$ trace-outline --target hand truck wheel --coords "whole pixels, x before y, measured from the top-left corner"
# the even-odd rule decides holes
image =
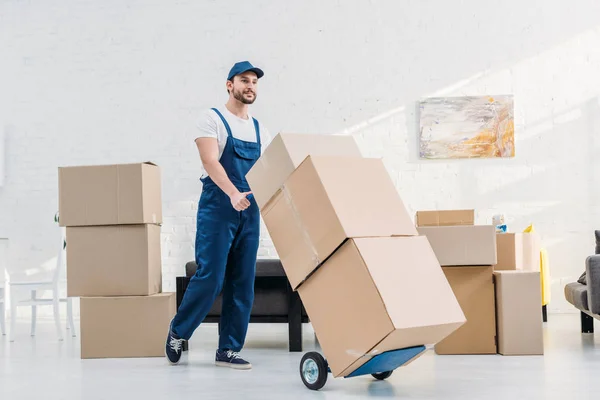
[[[328,365],[326,360],[320,353],[314,352],[309,352],[304,355],[300,363],[300,375],[302,380],[306,387],[312,390],[320,390],[326,383],[328,376]]]
[[[372,375],[375,379],[380,380],[384,380],[388,378],[392,375],[393,371],[385,371],[387,372],[373,373]]]

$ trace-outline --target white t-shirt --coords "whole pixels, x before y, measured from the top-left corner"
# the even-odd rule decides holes
[[[219,159],[221,158],[226,144],[228,134],[224,124],[219,116],[211,109],[207,109],[199,118],[197,124],[197,129],[194,141],[198,138],[204,137],[215,138],[217,139],[219,150]],[[249,113],[248,119],[241,118],[233,114],[224,106],[220,107],[216,107],[221,113],[229,125],[233,136],[238,139],[250,142],[256,142],[256,133],[253,119]],[[261,142],[261,154],[271,141],[270,134],[263,124],[259,121],[259,126]]]

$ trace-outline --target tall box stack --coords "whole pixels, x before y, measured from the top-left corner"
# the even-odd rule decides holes
[[[497,243],[498,261],[494,268],[495,271],[498,327],[498,350],[501,355],[543,355],[543,322],[539,303],[543,304],[541,264],[540,256],[541,250],[541,241],[537,233],[497,233]]]
[[[362,157],[352,136],[302,135],[279,134],[247,176],[248,181],[260,207],[262,216],[291,285],[300,295],[334,376],[350,376],[375,357],[397,350],[438,343],[466,322],[465,317],[427,239],[419,236],[394,185],[381,160]]]
[[[419,211],[416,216],[417,228],[420,234],[427,237],[467,319],[464,325],[434,347],[437,354],[497,354],[496,333],[496,311],[493,270],[497,257],[495,227],[474,224],[474,210],[440,210],[438,211]]]
[[[175,312],[176,305],[174,293],[162,293],[160,226],[162,222],[161,184],[159,167],[151,163],[64,167],[59,168],[59,224],[66,228],[67,256],[67,296],[80,297],[81,327],[81,358],[87,358],[164,356],[164,332]]]

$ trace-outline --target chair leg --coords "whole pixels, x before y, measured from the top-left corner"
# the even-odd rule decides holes
[[[32,304],[31,309],[32,307],[31,314],[31,336],[35,336],[36,329],[37,315],[37,306]],[[37,296],[36,290],[32,290],[31,293],[31,300],[35,301]]]
[[[587,314],[583,312],[581,312],[581,332],[584,333],[594,333],[594,318]]]
[[[67,307],[68,329],[70,329],[72,337],[76,337],[76,333],[74,324],[73,313],[72,304],[72,300],[71,298],[67,298]]]
[[[542,305],[542,310],[543,322],[547,322],[548,321],[547,312],[547,307],[545,304],[543,307]]]
[[[15,293],[14,294],[15,291],[12,287],[11,290],[10,300],[11,306],[11,311],[10,315],[11,323],[9,333],[9,341],[14,343],[16,329],[17,315],[17,299]]]
[[[56,288],[53,293],[53,307],[55,323],[57,331],[58,338],[59,342],[63,340],[63,336],[60,321],[60,304],[58,295],[58,291]]]

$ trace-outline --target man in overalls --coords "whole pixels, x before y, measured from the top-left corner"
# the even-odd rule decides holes
[[[198,208],[195,248],[195,257],[198,269],[188,286],[177,314],[172,321],[166,343],[166,356],[172,364],[177,364],[181,358],[183,340],[188,340],[207,315],[219,293],[223,290],[223,297],[216,365],[240,369],[251,369],[251,364],[240,357],[239,353],[244,344],[254,298],[254,284],[257,253],[259,245],[260,213],[245,177],[248,172],[261,155],[261,144],[268,143],[269,137],[263,126],[248,114],[248,106],[255,101],[258,81],[265,73],[246,61],[235,64],[229,73],[226,84],[229,98],[225,106],[208,110],[201,118],[198,124],[198,136],[195,140],[205,172],[201,179],[203,186]]]

